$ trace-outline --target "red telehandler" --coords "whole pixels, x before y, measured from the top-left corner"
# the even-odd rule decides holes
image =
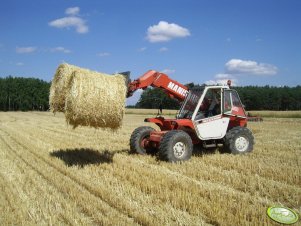
[[[193,144],[201,144],[205,147],[210,147],[222,144],[230,152],[234,154],[241,154],[253,151],[254,139],[252,133],[247,127],[247,116],[238,94],[236,91],[230,88],[231,81],[228,81],[228,86],[201,86],[201,88],[188,90],[188,88],[174,80],[170,79],[166,74],[151,70],[135,80],[128,82],[128,90],[127,97],[129,97],[138,89],[145,89],[150,86],[163,89],[169,96],[178,99],[182,104],[177,114],[175,119],[165,119],[164,117],[146,118],[144,122],[151,122],[156,124],[161,129],[157,132],[154,128],[146,126],[139,127],[134,130],[130,139],[130,148],[133,153],[146,154],[156,151],[160,159],[171,162],[184,161],[190,159],[193,149]]]

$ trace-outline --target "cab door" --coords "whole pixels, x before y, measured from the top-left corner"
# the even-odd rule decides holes
[[[222,87],[208,87],[204,90],[207,91],[201,99],[197,110],[194,114],[193,121],[198,136],[200,140],[220,139],[224,137],[226,133],[228,127],[229,121],[229,117],[222,117],[223,107],[222,109],[223,103],[223,97],[222,99],[223,91]]]
[[[234,116],[242,118],[246,118],[246,114],[243,106],[239,97],[238,93],[234,90],[228,89],[229,90],[224,90],[223,99],[223,113],[230,116]]]

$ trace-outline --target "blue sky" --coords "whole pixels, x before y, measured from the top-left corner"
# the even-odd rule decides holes
[[[145,72],[150,69],[166,72],[171,78],[183,83],[191,82],[212,84],[221,83],[230,78],[237,85],[271,85],[278,86],[282,85],[295,86],[301,83],[301,0],[255,0],[251,1],[237,0],[188,0],[184,1],[158,0],[146,1],[130,0],[126,1],[108,0],[73,1],[69,0],[54,0],[50,1],[32,0],[23,1],[11,0],[1,0],[0,15],[0,76],[4,77],[8,75],[28,77],[35,77],[50,81],[59,63],[65,62],[105,73],[112,73],[130,70],[132,79],[137,78]],[[128,101],[128,105],[134,103],[137,99],[137,95]]]

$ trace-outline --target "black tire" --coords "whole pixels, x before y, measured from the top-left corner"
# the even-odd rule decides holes
[[[142,140],[149,137],[150,136],[150,132],[154,131],[154,128],[146,126],[142,126],[135,129],[132,134],[130,140],[130,149],[131,153],[136,153],[144,155],[147,154],[151,153],[151,150],[149,149],[145,149],[142,145]]]
[[[230,130],[227,133],[225,137],[225,141],[224,145],[226,150],[231,153],[234,154],[242,154],[250,152],[253,150],[254,142],[254,137],[252,133],[248,128],[244,127],[235,127]]]
[[[193,147],[193,146],[191,138],[186,132],[178,130],[174,130],[167,132],[163,137],[160,143],[159,150],[159,157],[160,159],[165,161],[172,162],[185,161],[191,158]]]

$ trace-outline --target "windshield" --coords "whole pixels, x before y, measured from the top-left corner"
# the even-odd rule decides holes
[[[177,119],[182,119],[186,118],[187,119],[191,119],[192,116],[198,103],[199,99],[201,96],[204,90],[204,88],[201,88],[197,90],[190,90],[186,97],[185,101],[183,103],[177,116]]]

